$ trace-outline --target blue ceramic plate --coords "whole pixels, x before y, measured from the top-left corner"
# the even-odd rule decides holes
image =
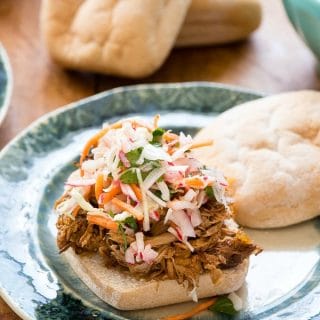
[[[215,115],[242,102],[257,99],[260,95],[233,88],[207,83],[184,83],[186,84],[146,85],[115,89],[78,102],[41,118],[10,143],[0,154],[0,291],[2,296],[23,319],[156,319],[184,311],[192,307],[192,302],[142,311],[125,312],[116,310],[101,301],[81,282],[57,251],[55,240],[56,231],[54,226],[56,217],[52,210],[54,200],[62,193],[64,180],[73,169],[72,163],[78,156],[84,141],[95,132],[102,122],[115,120],[130,115],[139,115],[149,117],[158,112],[162,114],[161,125],[194,134],[200,128],[210,122]],[[251,235],[265,250],[262,254],[251,259],[250,268],[246,283],[239,292],[245,303],[245,309],[234,319],[320,319],[320,269],[319,248],[320,242],[319,219],[292,227],[273,231],[260,231],[248,230]],[[207,311],[194,318],[199,319],[229,319]]]
[[[12,91],[12,80],[11,69],[8,57],[6,53],[0,42],[0,126],[7,112],[9,107],[9,103]]]

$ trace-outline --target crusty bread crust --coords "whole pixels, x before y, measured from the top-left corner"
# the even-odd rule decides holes
[[[271,228],[287,226],[319,216],[320,209],[320,93],[315,91],[301,91],[281,94],[253,101],[231,109],[222,114],[213,121],[211,125],[201,130],[195,138],[195,141],[211,138],[215,142],[213,146],[195,150],[194,156],[206,165],[220,168],[226,176],[235,179],[233,185],[236,215],[235,218],[240,225],[256,228]]]
[[[121,310],[130,310],[143,309],[183,302],[192,300],[188,294],[188,290],[174,280],[153,281],[138,280],[115,269],[106,268],[101,258],[98,254],[81,256],[75,253],[73,249],[69,248],[63,255],[73,269],[81,279],[96,295],[109,304],[114,307]],[[224,270],[222,276],[217,284],[213,284],[208,273],[201,276],[197,293],[199,298],[207,297],[229,293],[239,289],[242,285],[245,279],[248,268],[248,260],[245,260],[243,263],[232,269]]]

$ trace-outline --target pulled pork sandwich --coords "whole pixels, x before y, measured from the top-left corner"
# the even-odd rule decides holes
[[[158,127],[159,116],[155,116],[153,125],[138,119],[127,119],[111,125],[107,125],[87,142],[81,155],[79,169],[73,172],[66,181],[64,193],[56,203],[55,208],[59,215],[57,226],[58,231],[57,242],[59,248],[81,279],[102,299],[116,308],[129,310],[159,306],[226,293],[239,289],[246,277],[249,256],[260,251],[233,220],[231,200],[228,196],[228,182],[218,170],[204,166],[191,155],[193,149],[211,145],[213,141],[202,141],[195,144],[190,135],[176,134]]]

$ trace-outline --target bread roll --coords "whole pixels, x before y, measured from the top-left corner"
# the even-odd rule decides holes
[[[63,255],[73,269],[85,284],[99,297],[104,301],[114,307],[121,310],[128,310],[143,309],[183,302],[192,300],[188,294],[188,290],[174,280],[152,281],[137,280],[115,269],[109,269],[104,266],[102,259],[99,255],[81,256],[74,253],[73,249],[69,248]],[[248,268],[248,260],[244,260],[241,264],[232,269],[224,270],[218,283],[214,285],[211,280],[209,274],[200,276],[199,287],[197,292],[199,298],[207,297],[229,293],[239,289],[242,285],[245,279]]]
[[[262,13],[260,4],[258,0],[193,0],[189,9],[187,15],[177,39],[175,46],[180,47],[184,46],[205,45],[210,45],[226,43],[244,39],[260,25]]]
[[[223,43],[243,39],[259,25],[261,18],[261,9],[257,0],[193,0],[189,11],[191,0],[124,0],[120,1],[108,0],[97,0],[93,1],[77,0],[62,1],[50,0],[43,0],[41,10],[41,28],[44,41],[53,60],[64,67],[86,71],[90,71],[134,78],[144,77],[150,75],[162,65],[174,45],[178,46],[205,45]]]
[[[211,138],[215,141],[213,146],[194,151],[196,157],[206,165],[220,168],[226,176],[236,179],[233,185],[236,216],[236,220],[240,225],[256,228],[273,228],[291,225],[319,216],[320,210],[320,93],[313,91],[301,91],[281,94],[261,99],[244,104],[231,109],[218,116],[209,126],[201,130],[196,137],[194,141]]]
[[[87,71],[91,71],[134,78],[147,76],[159,68],[171,50],[185,17],[191,0],[124,0],[120,1],[108,0],[97,0],[93,1],[75,0],[62,1],[50,0],[43,0],[41,14],[41,22],[43,37],[50,54],[55,61],[65,67]]]

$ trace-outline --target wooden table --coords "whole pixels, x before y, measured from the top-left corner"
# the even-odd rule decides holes
[[[52,63],[41,41],[38,23],[40,0],[0,0],[0,38],[7,50],[12,63],[14,79],[14,88],[10,110],[0,130],[0,149],[20,131],[37,118],[47,112],[71,102],[104,90],[118,86],[136,83],[175,82],[200,80],[220,82],[241,86],[268,93],[273,93],[290,90],[305,89],[320,89],[320,81],[317,77],[316,70],[316,60],[296,34],[289,23],[279,0],[262,1],[264,12],[264,20],[260,28],[248,41],[221,47],[195,48],[174,50],[162,68],[151,77],[137,81],[90,74],[80,74],[76,72],[64,71]],[[6,320],[19,319],[0,298],[0,320]]]

